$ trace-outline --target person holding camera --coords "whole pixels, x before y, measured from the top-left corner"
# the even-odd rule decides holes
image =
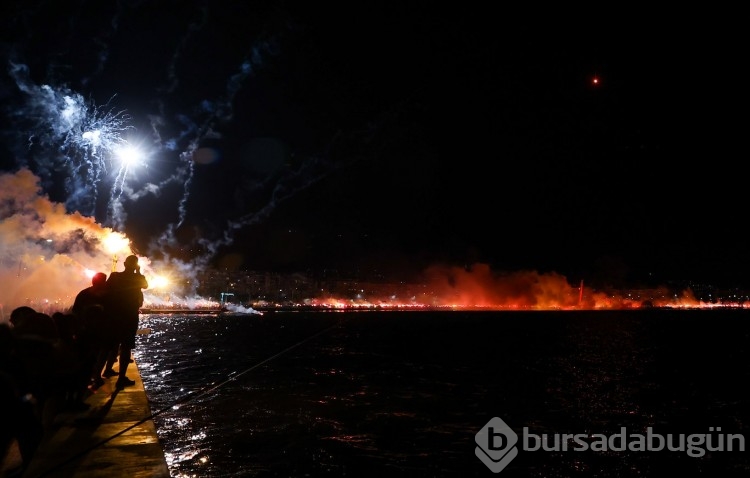
[[[140,309],[144,301],[143,290],[148,288],[148,283],[145,276],[141,274],[137,256],[131,255],[124,260],[124,271],[112,272],[107,280],[107,304],[105,308],[115,326],[120,349],[118,379],[116,383],[116,388],[122,388],[136,383],[127,377],[126,373],[130,360],[131,352],[135,347],[135,339],[139,325]]]

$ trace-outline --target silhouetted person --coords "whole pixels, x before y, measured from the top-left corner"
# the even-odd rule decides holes
[[[111,273],[107,281],[107,301],[105,309],[113,322],[119,342],[120,350],[118,378],[116,385],[119,389],[136,383],[127,377],[126,373],[130,360],[131,351],[135,346],[135,340],[138,328],[140,308],[143,303],[143,289],[149,288],[146,278],[141,274],[137,256],[131,255],[124,260],[124,271]]]
[[[75,298],[72,308],[72,312],[77,315],[82,317],[87,309],[92,306],[98,306],[103,307],[104,302],[107,289],[107,275],[101,271],[92,276],[91,281],[92,285],[80,291]]]
[[[120,346],[118,341],[112,346],[111,346],[103,364],[105,368],[103,372],[102,371],[102,376],[107,378],[112,377],[119,374],[113,369],[114,363],[118,361],[118,357],[120,353]]]
[[[38,412],[30,395],[31,386],[26,369],[26,364],[18,349],[18,344],[9,324],[0,323],[0,456],[5,456],[14,439],[18,443],[22,464],[17,476],[21,476],[31,460],[43,436],[43,426]]]
[[[20,306],[14,309],[13,309],[10,315],[9,322],[13,327],[17,327],[20,321],[37,313],[36,310],[31,307],[27,306]]]
[[[83,338],[83,330],[76,315],[57,311],[52,314],[52,318],[56,325],[59,335],[56,345],[56,394],[57,399],[54,403],[62,410],[84,410],[89,406],[84,403],[85,398],[84,393],[89,382],[91,364],[90,359],[89,346]]]
[[[44,416],[48,404],[53,406],[61,391],[61,381],[64,377],[66,361],[67,357],[63,347],[54,321],[52,317],[27,306],[22,306],[13,310],[10,316],[11,330],[14,346],[13,356],[23,365],[23,374],[18,376],[24,378],[20,388],[23,396],[28,396],[31,400],[34,412],[41,421]]]
[[[92,285],[80,291],[75,298],[72,311],[76,317],[79,330],[78,339],[80,350],[83,355],[87,380],[93,381],[94,388],[98,388],[104,382],[100,376],[103,365],[106,360],[108,351],[117,346],[117,340],[112,322],[107,315],[105,308],[107,297],[107,277],[106,273],[98,272],[92,278]]]
[[[56,322],[49,315],[39,312],[28,306],[20,306],[12,311],[9,320],[13,328],[14,335],[22,335],[44,340],[55,340],[59,338]]]

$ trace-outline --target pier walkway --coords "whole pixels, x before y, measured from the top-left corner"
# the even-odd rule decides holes
[[[128,366],[128,377],[136,381],[135,385],[120,390],[115,387],[116,377],[106,379],[105,384],[87,398],[88,410],[78,412],[62,412],[51,417],[45,425],[45,434],[41,444],[25,473],[21,475],[9,474],[26,478],[49,477],[131,477],[170,478],[165,457],[156,432],[147,398],[136,362]],[[6,464],[13,457],[6,457]]]

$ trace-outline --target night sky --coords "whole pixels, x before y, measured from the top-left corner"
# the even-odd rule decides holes
[[[496,271],[556,271],[571,279],[614,283],[683,280],[747,285],[746,143],[747,75],[743,73],[746,53],[739,11],[683,11],[661,16],[649,11],[520,12],[467,4],[439,6],[431,2],[350,2],[322,7],[315,2],[197,1],[175,2],[11,1],[2,6],[2,171],[12,172],[26,166],[39,176],[48,197],[127,234],[143,254],[204,255],[217,267],[296,271],[336,270],[342,273],[406,278],[432,264],[488,264]],[[87,105],[123,115],[123,129],[114,136],[139,146],[148,157],[119,180],[112,153],[79,140],[74,131],[59,132],[64,119],[48,107],[66,95],[79,95]],[[96,183],[86,179],[85,172],[102,167]]]

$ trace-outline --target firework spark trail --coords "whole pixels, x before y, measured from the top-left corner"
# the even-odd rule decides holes
[[[336,165],[331,163],[322,157],[309,157],[295,170],[291,170],[276,181],[268,203],[257,211],[227,222],[227,226],[222,239],[215,241],[199,240],[200,244],[207,250],[210,256],[215,255],[222,246],[232,245],[235,232],[245,227],[259,223],[269,217],[280,203],[292,197],[330,175],[333,171],[342,166],[342,164]]]
[[[29,166],[33,161],[36,165],[35,171],[48,183],[56,173],[65,172],[66,204],[69,210],[76,210],[87,215],[94,215],[96,202],[103,173],[107,171],[109,161],[115,150],[125,144],[123,134],[133,127],[126,123],[131,119],[123,111],[115,112],[107,107],[109,102],[101,107],[86,102],[83,96],[65,87],[55,87],[48,85],[37,85],[30,81],[27,66],[20,64],[11,64],[10,72],[20,91],[26,94],[26,102],[15,113],[23,125],[22,129],[28,137],[28,155],[34,159],[22,160],[22,166]]]
[[[103,112],[97,109],[93,109],[86,127],[82,136],[84,140],[89,142],[96,158],[98,153],[104,153],[99,160],[99,168],[93,169],[94,175],[90,175],[91,184],[99,184],[99,175],[107,170],[107,164],[102,158],[110,158],[110,164],[118,149],[126,145],[126,142],[122,135],[126,131],[134,128],[124,122],[131,118],[123,112],[112,113],[111,111]],[[114,201],[119,196],[122,189],[122,184],[127,174],[128,163],[123,162],[117,170],[115,185],[111,193],[110,202]]]
[[[168,86],[164,88],[164,91],[169,94],[174,92],[177,88],[179,84],[177,72],[177,68],[184,52],[189,50],[190,44],[190,39],[206,25],[208,16],[208,12],[206,8],[199,8],[200,19],[196,22],[192,22],[188,25],[186,34],[181,38],[168,66],[168,78],[169,82]]]
[[[84,200],[95,201],[97,185],[108,165],[107,159],[112,158],[118,148],[126,144],[122,134],[131,127],[124,122],[130,119],[124,112],[113,113],[86,103],[81,95],[64,88],[55,88],[45,85],[38,87],[23,79],[21,73],[26,69],[21,65],[16,65],[18,86],[30,97],[23,116],[35,119],[30,143],[44,146],[47,151],[57,146],[65,153],[60,163],[51,166],[65,165],[71,173],[67,183],[69,195],[66,205],[94,216],[93,204],[89,211],[81,207]],[[175,223],[167,224],[161,236],[151,244],[161,252],[164,245],[176,245],[175,232],[185,220],[194,169],[193,155],[202,140],[222,138],[212,127],[215,122],[231,119],[232,113],[232,101],[246,80],[262,63],[262,51],[277,53],[272,42],[264,42],[259,46],[255,46],[239,65],[236,73],[227,80],[225,97],[214,100],[202,100],[200,109],[208,115],[200,125],[184,114],[176,117],[183,128],[178,136],[161,142],[166,149],[176,149],[180,143],[189,140],[188,146],[180,155],[180,165],[172,175],[158,184],[148,183],[136,192],[125,184],[129,166],[124,161],[117,169],[107,209],[108,215],[105,223],[118,229],[124,229],[126,216],[122,199],[137,200],[148,194],[158,195],[163,186],[175,182],[183,185],[183,193],[177,205],[178,218]],[[227,222],[227,230],[220,241],[200,240],[210,254],[194,261],[193,266],[206,265],[222,245],[233,243],[234,232],[243,227],[257,223],[268,217],[279,203],[314,184],[332,171],[333,167],[316,157],[310,157],[296,169],[277,179],[268,177],[267,181],[277,180],[267,204],[257,211]],[[159,139],[159,127],[165,125],[163,119],[152,117],[152,129]]]
[[[159,243],[178,244],[174,233],[185,221],[194,171],[194,154],[204,140],[223,137],[216,125],[232,120],[235,97],[246,85],[248,79],[263,67],[265,57],[280,53],[275,39],[254,40],[226,80],[223,94],[219,98],[201,98],[191,111],[166,114],[168,97],[157,98],[159,115],[150,115],[157,152],[179,152],[179,164],[164,180],[134,189],[129,185],[130,165],[126,162],[113,164],[118,149],[128,144],[123,135],[133,128],[129,114],[109,108],[116,94],[101,108],[64,84],[56,84],[54,79],[42,85],[33,81],[30,69],[23,61],[9,62],[9,73],[23,97],[10,113],[18,132],[26,141],[25,151],[19,155],[19,165],[36,178],[39,189],[34,193],[42,199],[28,199],[33,203],[55,211],[55,215],[65,215],[67,211],[77,211],[71,217],[81,215],[77,222],[92,222],[87,226],[95,232],[79,246],[81,251],[93,251],[104,233],[115,231],[96,224],[98,198],[108,196],[105,223],[124,231],[126,216],[126,201],[140,199],[147,195],[159,196],[162,187],[177,182],[184,189],[177,205],[178,219],[166,226]],[[21,263],[3,264],[3,274],[24,269],[24,284],[33,284],[39,264],[29,269],[34,257],[49,257],[48,233],[38,232],[32,235],[21,235],[15,243]],[[96,38],[95,61],[88,63],[88,73],[77,80],[81,86],[89,85],[106,70],[109,53],[108,43],[118,28],[122,8],[118,7],[109,29]],[[166,88],[155,90],[169,95],[180,88],[176,72],[190,37],[206,25],[206,12],[201,10],[200,20],[189,26],[184,39],[173,56]],[[188,278],[195,277],[197,269],[207,266],[211,257],[205,255],[187,264],[169,256],[167,251],[153,251],[165,257],[159,264]],[[49,219],[28,211],[23,213],[14,212],[1,218],[0,228],[9,231],[22,222],[35,226],[26,230],[45,231],[38,223]],[[72,268],[80,269],[79,264],[92,262],[91,258],[80,256],[79,249],[59,249],[60,236],[55,236],[57,247],[54,261],[46,260],[47,267],[57,264],[67,257]],[[291,195],[291,178],[278,184],[268,205],[252,217],[256,220],[268,216],[277,202]],[[53,294],[69,301],[71,293],[87,285],[85,280],[77,284],[46,271],[58,286],[74,289]],[[61,180],[65,182],[64,206],[41,195],[43,190]],[[94,260],[99,270],[108,270],[112,255],[96,253],[101,256]],[[8,178],[7,183],[30,182],[25,172]],[[67,244],[82,229],[73,228],[63,235]],[[176,135],[162,135],[175,123],[182,128]],[[290,177],[308,176],[306,164]],[[18,301],[27,292],[19,291],[12,300]],[[47,70],[54,71],[58,65],[50,63]],[[248,218],[240,218],[239,223],[252,223]]]
[[[279,53],[276,41],[261,41],[252,46],[247,56],[243,58],[234,74],[230,76],[226,83],[226,92],[221,98],[201,101],[199,110],[208,114],[200,125],[184,115],[178,116],[179,123],[186,127],[178,137],[166,140],[164,144],[167,149],[174,149],[187,138],[192,137],[187,147],[180,155],[180,165],[174,176],[165,180],[157,187],[149,183],[142,189],[132,194],[131,199],[141,198],[146,194],[155,193],[168,183],[177,182],[183,185],[183,193],[177,205],[178,217],[176,222],[167,225],[161,236],[152,242],[152,247],[161,250],[164,245],[171,245],[177,243],[173,233],[183,224],[188,213],[187,204],[190,196],[192,180],[194,172],[194,155],[201,142],[207,139],[221,139],[221,134],[214,129],[214,123],[229,121],[233,115],[233,101],[248,78],[263,65],[265,55],[275,55]],[[152,117],[152,129],[159,138],[159,125],[165,124],[161,117]],[[174,67],[186,43],[181,41],[180,46],[174,56],[170,72],[174,72]],[[178,86],[176,77],[172,73],[169,78],[173,81],[166,90],[171,92]],[[194,32],[200,25],[192,25],[188,33]],[[207,261],[207,257],[198,262]]]
[[[279,52],[276,40],[263,40],[252,46],[249,53],[241,61],[236,72],[227,80],[225,96],[215,99],[203,99],[197,109],[208,116],[199,124],[188,115],[180,114],[175,115],[177,120],[184,128],[177,137],[162,140],[159,130],[165,123],[166,109],[163,102],[160,106],[161,116],[151,116],[151,125],[154,135],[166,150],[177,150],[182,142],[188,141],[187,147],[180,155],[180,166],[174,176],[166,179],[156,189],[152,184],[148,184],[141,190],[133,193],[132,198],[139,198],[159,190],[161,186],[174,182],[184,184],[183,194],[178,205],[178,221],[168,226],[164,236],[164,241],[171,242],[170,234],[183,223],[187,214],[186,206],[190,193],[190,186],[193,174],[193,155],[202,140],[209,139],[220,139],[222,134],[216,132],[213,125],[218,121],[230,121],[233,114],[233,101],[247,79],[253,74],[254,70],[262,66],[264,55],[277,55]],[[169,86],[161,89],[172,94],[179,86],[179,81],[175,72],[181,58],[189,43],[189,39],[206,25],[206,11],[201,9],[201,20],[189,25],[185,34],[172,57],[168,71]]]
[[[51,184],[62,178],[65,182],[65,208],[95,218],[98,198],[109,196],[103,224],[124,231],[127,217],[126,201],[137,201],[149,195],[158,197],[168,185],[177,184],[183,189],[176,205],[177,217],[175,221],[164,226],[163,231],[149,246],[149,252],[165,257],[164,261],[187,276],[194,276],[193,270],[208,265],[220,246],[232,244],[235,232],[242,227],[260,222],[269,216],[280,202],[311,186],[331,172],[335,168],[319,157],[309,157],[293,170],[287,170],[279,177],[272,175],[266,178],[255,192],[272,191],[265,205],[256,211],[226,222],[227,230],[220,241],[199,240],[210,253],[185,265],[169,257],[163,246],[178,246],[176,231],[183,225],[188,214],[188,203],[192,190],[196,154],[205,140],[222,140],[221,126],[233,118],[235,97],[247,86],[249,79],[263,69],[268,58],[280,54],[280,38],[290,26],[284,25],[276,36],[253,40],[225,80],[223,92],[217,97],[204,97],[193,102],[192,109],[173,111],[172,95],[179,94],[181,85],[177,75],[186,60],[182,58],[192,45],[191,41],[211,20],[204,7],[194,12],[194,21],[187,26],[167,68],[167,84],[162,88],[154,88],[163,95],[155,99],[158,113],[149,115],[156,154],[172,152],[178,154],[177,166],[160,180],[134,187],[128,162],[113,164],[117,150],[127,144],[124,134],[134,127],[129,124],[132,118],[123,111],[108,109],[116,94],[102,108],[86,101],[82,95],[65,86],[46,84],[40,86],[32,81],[29,68],[21,62],[10,63],[11,75],[26,101],[13,113],[28,138],[28,157],[22,163],[40,176],[43,184]],[[108,42],[117,31],[123,11],[119,2],[110,26],[100,32],[95,51],[96,61],[88,63],[90,75],[78,79],[80,85],[89,85],[106,69],[109,52]],[[165,133],[177,124],[180,130]]]
[[[125,181],[129,171],[129,166],[128,162],[123,161],[121,165],[118,169],[115,177],[110,199],[107,206],[108,219],[106,223],[114,225],[116,228],[120,229],[124,228],[126,216],[125,215],[123,205],[121,201],[123,192],[126,188],[126,184]]]
[[[105,70],[109,59],[110,47],[109,40],[117,34],[124,9],[122,3],[118,1],[114,5],[115,10],[109,22],[110,30],[104,28],[105,22],[98,24],[98,35],[93,37],[90,42],[92,47],[96,47],[95,55],[96,61],[92,73],[88,76],[81,78],[81,84],[85,86],[89,85],[92,81],[100,76]],[[79,16],[85,21],[89,14],[85,10]]]
[[[56,174],[65,173],[66,208],[91,216],[96,216],[96,204],[103,173],[112,167],[112,159],[117,149],[127,144],[122,135],[133,127],[125,123],[131,118],[123,112],[115,113],[87,103],[81,95],[64,86],[36,85],[30,80],[28,66],[12,62],[10,71],[20,91],[26,94],[25,102],[14,114],[26,127],[30,160],[25,160],[23,166],[33,166],[45,183],[51,184]],[[178,150],[180,144],[187,140],[189,145],[180,154],[180,164],[172,176],[155,185],[150,183],[135,192],[126,185],[129,164],[123,161],[116,169],[104,223],[124,229],[126,216],[123,199],[137,200],[147,194],[157,194],[167,184],[175,182],[183,185],[183,194],[177,206],[179,216],[176,223],[167,225],[163,236],[169,242],[174,243],[174,232],[183,222],[187,213],[187,202],[190,196],[193,171],[193,154],[201,140],[221,137],[212,128],[213,123],[230,119],[232,115],[232,104],[234,97],[240,90],[244,81],[261,63],[260,47],[252,47],[251,58],[243,58],[236,72],[227,81],[225,97],[214,100],[202,100],[199,110],[208,116],[200,124],[184,113],[175,116],[183,128],[179,135],[162,143],[167,150]],[[166,122],[152,116],[152,127],[158,139],[159,128]],[[107,58],[103,53],[100,62]]]

